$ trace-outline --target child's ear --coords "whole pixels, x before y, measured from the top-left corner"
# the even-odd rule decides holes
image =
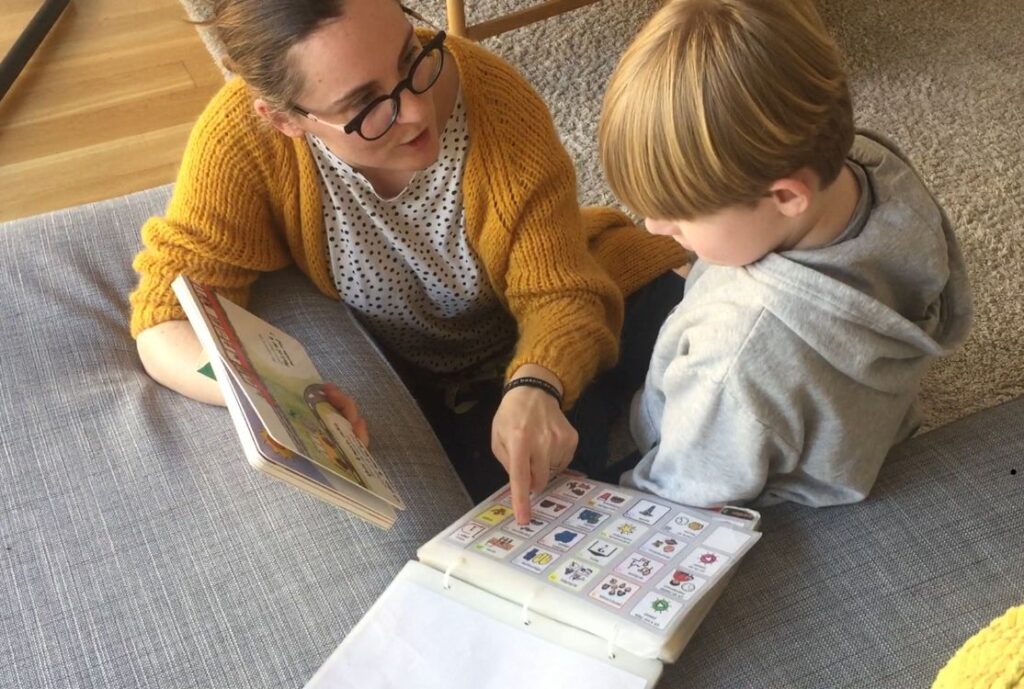
[[[266,101],[261,98],[257,98],[254,102],[254,109],[261,117],[272,125],[276,129],[287,136],[295,138],[304,136],[304,130],[296,124],[292,115],[280,111],[271,107]]]
[[[783,215],[790,218],[797,217],[808,209],[817,186],[817,181],[813,172],[806,168],[797,171],[791,176],[777,180],[773,183],[769,190],[770,195],[778,211]]]

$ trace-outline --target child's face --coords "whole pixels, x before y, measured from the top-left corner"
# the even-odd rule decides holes
[[[780,213],[775,203],[766,198],[752,208],[737,206],[691,220],[661,220],[649,218],[645,220],[646,227],[650,233],[670,236],[707,263],[728,266],[743,266],[755,262],[784,245],[790,237],[792,229],[787,217]]]

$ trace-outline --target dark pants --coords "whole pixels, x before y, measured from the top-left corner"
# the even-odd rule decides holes
[[[632,396],[643,384],[660,327],[670,312],[682,299],[685,281],[673,272],[667,272],[626,299],[619,360],[615,367],[601,374],[585,388],[566,416],[579,434],[579,444],[570,467],[597,478],[608,478],[613,472],[609,471],[609,435],[614,422],[623,414],[627,413]],[[446,404],[444,389],[435,373],[398,365],[399,371],[443,446],[450,460],[474,501],[478,502],[509,481],[507,474],[491,451],[491,425],[502,397],[502,380],[483,381],[473,386],[469,396],[477,403],[465,413],[456,413]]]

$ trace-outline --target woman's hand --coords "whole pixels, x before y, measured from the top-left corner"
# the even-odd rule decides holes
[[[542,491],[552,477],[565,468],[572,460],[578,441],[578,434],[566,418],[554,397],[541,389],[524,385],[510,390],[503,398],[495,415],[492,426],[492,451],[508,472],[510,481],[512,504],[517,524],[526,524],[530,518],[530,492]],[[540,378],[552,384],[561,392],[561,384],[552,372],[540,366],[529,364],[519,368],[511,378],[529,376]]]
[[[356,436],[365,446],[369,447],[369,437],[367,425],[365,419],[361,417],[355,400],[332,383],[326,383],[322,389],[328,401],[351,425]]]

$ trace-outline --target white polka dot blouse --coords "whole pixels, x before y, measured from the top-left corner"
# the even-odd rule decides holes
[[[442,134],[439,159],[428,168],[417,173],[406,188],[394,198],[381,199],[367,179],[332,153],[318,137],[307,135],[321,181],[325,225],[332,276],[343,301],[385,347],[417,366],[439,373],[453,373],[497,357],[514,346],[516,323],[498,301],[476,256],[467,242],[460,184],[469,141],[461,94]]]

